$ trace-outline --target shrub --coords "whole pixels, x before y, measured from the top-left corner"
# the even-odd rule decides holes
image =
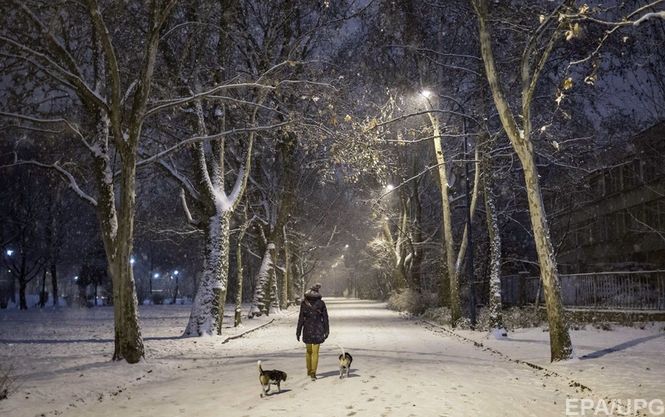
[[[415,315],[422,315],[426,311],[433,306],[436,300],[436,296],[428,293],[420,293],[409,288],[401,290],[393,291],[390,296],[387,303],[387,308],[397,311],[404,312]]]
[[[508,308],[502,310],[502,317],[505,328],[509,330],[517,328],[526,328],[539,326],[542,322],[538,316],[538,313],[532,308]],[[450,325],[450,312],[448,308],[444,307],[430,308],[424,313],[424,318],[438,324],[445,325]],[[480,307],[477,311],[477,321],[475,329],[481,331],[489,331],[489,309]],[[471,328],[470,320],[464,316],[457,324],[457,328],[463,329],[467,329]]]

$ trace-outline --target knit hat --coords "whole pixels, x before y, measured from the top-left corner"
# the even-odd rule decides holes
[[[305,297],[312,298],[321,298],[321,293],[320,295],[319,290],[321,287],[321,283],[317,283],[311,287],[305,294]]]

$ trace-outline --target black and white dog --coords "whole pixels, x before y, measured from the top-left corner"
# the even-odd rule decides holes
[[[351,353],[345,352],[343,347],[339,346],[342,352],[339,356],[339,366],[340,378],[348,377],[349,375],[350,367],[352,363],[353,359]]]
[[[287,373],[280,370],[273,369],[271,370],[263,370],[261,364],[260,359],[257,363],[259,372],[259,380],[262,386],[262,392],[260,395],[262,398],[265,394],[266,396],[270,390],[270,385],[277,385],[278,392],[281,392],[280,381],[286,381],[287,377]]]

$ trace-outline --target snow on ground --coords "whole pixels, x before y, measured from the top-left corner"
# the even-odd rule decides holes
[[[297,312],[294,308],[271,316],[246,319],[240,328],[232,328],[232,308],[228,305],[223,337],[180,338],[189,317],[190,306],[140,306],[140,313],[147,358],[136,365],[110,362],[113,349],[112,308],[0,310],[0,370],[12,364],[17,382],[8,399],[0,400],[0,415],[16,417],[57,416],[183,416],[187,417],[334,416],[521,416],[620,415],[628,400],[651,406],[638,415],[665,415],[664,323],[651,324],[643,328],[614,327],[610,332],[589,327],[570,331],[578,358],[560,363],[549,363],[548,333],[541,328],[516,330],[500,341],[485,333],[443,328],[387,310],[384,303],[326,297],[331,321],[331,336],[321,348],[317,382],[306,377],[303,344],[295,340]],[[278,368],[289,374],[281,390],[261,399],[256,360],[262,360],[264,369]],[[340,344],[355,357],[349,379],[339,379],[337,363]]]

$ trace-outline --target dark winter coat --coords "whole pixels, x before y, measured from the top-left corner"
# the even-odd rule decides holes
[[[298,321],[296,334],[298,339],[302,336],[302,341],[307,344],[320,344],[325,341],[329,334],[329,325],[327,309],[325,303],[321,298],[320,293],[313,291],[308,291],[300,306],[300,312]]]

